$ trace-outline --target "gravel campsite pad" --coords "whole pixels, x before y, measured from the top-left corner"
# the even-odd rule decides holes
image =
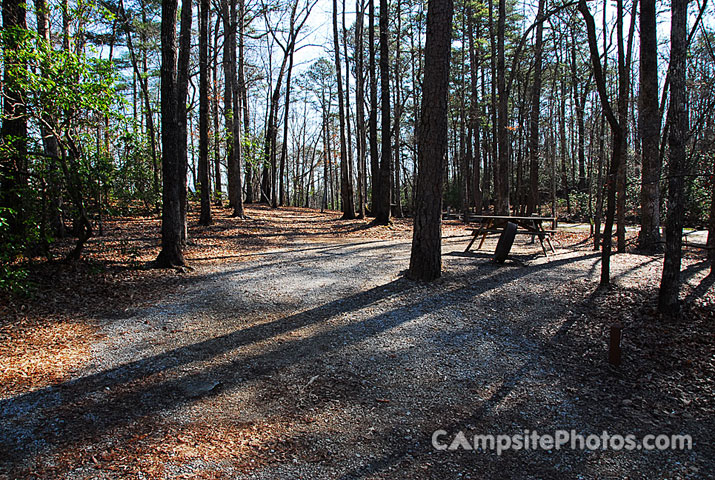
[[[0,478],[326,478],[705,478],[715,472],[713,374],[713,290],[698,259],[686,260],[688,310],[682,319],[665,319],[655,314],[654,303],[662,258],[623,253],[612,260],[614,288],[598,292],[599,257],[585,242],[570,245],[566,239],[548,259],[528,238],[518,240],[509,259],[501,266],[491,261],[495,238],[477,252],[462,253],[469,239],[466,229],[447,230],[443,244],[444,277],[430,284],[411,281],[402,276],[409,262],[409,234],[383,238],[335,235],[298,238],[244,255],[242,261],[198,266],[177,289],[148,305],[97,318],[85,362],[61,382],[0,397]],[[691,434],[692,450],[619,451],[560,448],[497,451],[435,450],[432,440],[435,430],[445,430],[440,441],[448,445],[461,430],[470,443],[474,435],[516,435],[528,430],[548,435],[563,429],[581,434],[659,435]],[[606,362],[609,326],[617,320],[624,325],[623,364],[617,369]]]

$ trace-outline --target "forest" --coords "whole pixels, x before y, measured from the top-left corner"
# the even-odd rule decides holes
[[[0,413],[0,448],[10,453],[0,464],[0,478],[91,478],[96,469],[113,478],[121,470],[141,478],[238,478],[258,472],[266,478],[444,478],[455,468],[475,475],[550,478],[644,475],[694,478],[715,467],[711,436],[701,424],[713,413],[715,256],[715,14],[708,0],[165,0],[2,0],[1,52],[0,211]],[[440,456],[432,431],[454,440],[456,431],[488,425],[534,427],[556,398],[567,398],[542,425],[694,435],[693,449],[654,456],[608,452],[608,462],[571,450],[555,463],[542,451],[488,457]],[[494,237],[470,253],[481,220],[507,218],[548,220],[551,229],[516,243],[506,264],[493,263]],[[463,371],[460,365],[483,354],[494,370]],[[471,393],[480,399],[479,418],[465,409]],[[358,424],[381,408],[366,438]],[[655,404],[674,412],[640,421]],[[35,409],[48,426],[33,425],[29,413]],[[453,417],[434,402],[446,395]],[[345,453],[355,441],[364,457]],[[594,375],[584,380],[570,365]],[[559,249],[542,247],[547,235]],[[557,423],[572,414],[575,424]],[[535,394],[521,389],[539,383]]]
[[[182,265],[188,208],[196,201],[201,225],[211,224],[211,209],[229,208],[238,221],[245,216],[244,205],[259,202],[275,207],[294,206],[341,210],[345,219],[371,217],[379,224],[415,213],[418,178],[419,125],[425,69],[426,4],[412,1],[320,4],[317,0],[294,3],[192,2],[182,4],[37,2],[30,8],[18,1],[4,4],[3,66],[2,235],[3,285],[10,285],[22,271],[11,264],[28,252],[47,252],[54,241],[71,235],[77,242],[67,258],[78,260],[89,237],[101,235],[103,217],[152,211],[163,216],[162,249],[156,265]],[[448,131],[441,200],[444,207],[466,213],[488,211],[529,215],[540,213],[590,223],[594,247],[610,253],[614,227],[617,252],[625,252],[627,224],[639,226],[638,248],[646,252],[668,251],[668,266],[680,256],[676,231],[684,226],[710,228],[707,249],[713,247],[713,80],[714,57],[707,1],[683,11],[684,26],[672,23],[673,7],[654,2],[556,3],[464,2],[453,6],[447,113]],[[670,224],[671,243],[660,229]],[[678,32],[684,44],[672,40]]]

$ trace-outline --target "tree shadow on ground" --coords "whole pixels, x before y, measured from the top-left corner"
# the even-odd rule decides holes
[[[689,292],[684,301],[686,305],[692,304],[696,299],[704,295],[715,283],[715,271],[711,271],[708,275],[703,278],[698,285]],[[691,277],[695,274],[694,272],[689,275],[686,274],[686,279]],[[698,271],[702,271],[703,267],[698,269]]]
[[[413,320],[424,314],[424,310],[410,303],[361,320],[331,326],[327,320],[354,314],[389,297],[404,298],[413,290],[424,285],[405,279],[398,280],[279,319],[242,328],[220,336],[170,350],[93,374],[0,401],[0,416],[4,419],[0,428],[0,442],[4,455],[3,468],[10,470],[20,468],[30,459],[59,447],[78,445],[144,417],[159,415],[196,400],[186,393],[193,386],[208,382],[219,382],[222,389],[230,389],[264,377],[285,367],[318,358],[329,352],[344,348]],[[450,294],[455,298],[462,294],[473,297],[541,271],[583,259],[583,257],[559,259],[545,264],[516,269],[503,269],[487,264],[471,273],[467,285],[457,284]],[[307,326],[315,326],[319,331],[309,337],[280,342],[258,354],[242,355],[241,349]],[[181,368],[195,362],[216,359],[231,354],[231,359],[193,372],[186,372]],[[443,297],[443,293],[427,292],[427,296],[419,299],[424,306]],[[499,269],[499,282],[487,279]],[[205,393],[209,395],[217,394],[218,390]]]
[[[348,480],[370,478],[394,470],[402,464],[412,464],[421,463],[436,467],[436,471],[424,475],[424,478],[443,478],[454,475],[461,467],[462,474],[469,471],[490,477],[497,475],[501,478],[527,478],[535,471],[550,478],[557,478],[563,474],[550,458],[530,457],[529,462],[528,475],[524,469],[514,469],[514,459],[509,455],[503,457],[494,455],[494,451],[437,451],[431,442],[410,443],[406,442],[396,442],[394,448],[370,462],[349,471],[340,476],[340,480]],[[506,434],[511,435],[521,431],[496,432],[492,430],[496,416],[509,418],[512,413],[509,408],[505,409],[502,404],[514,391],[516,386],[533,372],[539,362],[540,352],[529,352],[526,361],[515,363],[514,368],[503,377],[493,379],[499,386],[489,397],[482,401],[468,406],[462,411],[454,411],[448,422],[428,422],[423,432],[426,438],[432,439],[433,431],[442,430],[447,433],[440,439],[440,443],[449,445],[457,432],[464,432],[471,445],[475,446],[470,434]],[[563,322],[552,336],[544,341],[543,347],[555,346],[562,341],[577,321],[577,317],[574,316]],[[402,438],[402,432],[396,431],[382,432],[387,437]],[[592,302],[600,293],[592,292],[584,303]],[[468,428],[478,426],[488,430],[473,431]],[[587,461],[585,457],[575,464],[582,466]],[[442,464],[439,459],[440,454],[445,461],[446,465]],[[553,433],[547,431],[541,433]]]

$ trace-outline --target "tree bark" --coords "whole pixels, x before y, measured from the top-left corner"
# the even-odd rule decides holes
[[[433,280],[441,276],[441,233],[443,177],[445,159],[447,147],[447,102],[450,58],[453,5],[452,0],[429,0],[428,5],[425,53],[425,69],[418,151],[419,171],[413,236],[409,272],[411,278],[427,281]]]
[[[640,249],[653,252],[660,248],[660,184],[661,166],[659,146],[661,119],[658,102],[658,82],[656,4],[655,0],[641,0],[640,27],[640,62],[639,127],[642,155],[641,215],[641,222],[638,243]]]
[[[567,160],[568,150],[566,130],[566,104],[567,92],[565,72],[562,71],[563,64],[559,55],[557,69],[560,80],[559,109],[558,124],[560,164],[561,164],[561,191],[563,196],[566,200],[567,208],[567,215],[571,216],[570,187],[567,168]]]
[[[214,200],[216,205],[220,207],[223,203],[222,196],[221,155],[219,125],[219,108],[218,104],[219,100],[218,87],[218,48],[219,28],[220,14],[214,29],[213,51],[212,76],[212,91],[213,99],[212,103],[213,119],[213,130],[214,170]]]
[[[177,123],[180,137],[176,148],[180,156],[179,160],[178,169],[181,185],[179,189],[180,201],[180,217],[181,225],[182,245],[186,245],[188,239],[187,216],[187,184],[188,160],[187,141],[188,137],[187,122],[187,102],[189,78],[190,74],[189,69],[191,49],[192,11],[193,0],[182,0],[178,58],[177,71]]]
[[[375,207],[376,223],[385,225],[390,223],[391,209],[391,164],[392,160],[391,147],[391,136],[389,74],[389,13],[387,0],[380,0],[380,19],[379,23],[380,39],[380,72],[381,94],[381,144],[379,178],[379,197],[373,201]]]
[[[339,114],[340,156],[340,181],[341,187],[340,192],[343,215],[342,219],[351,219],[355,218],[352,183],[349,177],[346,144],[345,119],[345,107],[342,76],[341,69],[340,46],[339,40],[337,0],[333,0],[333,40],[337,81],[337,90]]]
[[[181,243],[181,227],[180,190],[182,183],[179,176],[179,169],[180,155],[178,151],[179,143],[179,134],[177,120],[178,113],[177,94],[177,52],[176,21],[178,0],[167,0],[162,3],[161,41],[162,62],[161,77],[162,152],[162,167],[164,180],[162,191],[163,204],[162,211],[162,248],[155,262],[156,267],[163,267],[180,266],[185,264]]]
[[[708,257],[711,263],[710,270],[711,276],[715,270],[715,163],[714,161],[711,177],[711,200],[709,216],[707,244],[708,250]]]
[[[233,189],[234,189],[233,196],[234,199],[232,217],[245,218],[243,199],[241,170],[242,158],[242,134],[240,126],[241,124],[241,99],[239,95],[237,76],[236,53],[236,0],[230,0],[230,15],[232,27],[230,38],[231,62],[230,71],[232,94],[232,116],[233,114],[232,126],[233,130],[231,136],[233,144],[234,162],[228,167],[231,169],[234,180]]]
[[[598,144],[598,160],[596,184],[596,199],[594,217],[594,235],[593,250],[596,251],[600,249],[601,245],[601,228],[603,205],[603,168],[605,161],[605,118],[601,114],[599,123],[598,132],[599,137]]]
[[[289,54],[285,92],[284,116],[283,131],[283,140],[281,150],[279,180],[279,196],[278,205],[283,206],[285,202],[285,188],[284,181],[287,158],[288,140],[288,131],[290,115],[291,97],[291,89],[292,73],[294,58],[294,52],[292,48]]]
[[[470,145],[471,141],[468,131],[468,118],[466,101],[467,77],[467,72],[466,52],[468,44],[466,22],[462,22],[460,26],[460,40],[463,46],[459,51],[459,88],[458,99],[459,105],[458,120],[459,124],[458,171],[459,188],[461,200],[461,209],[464,223],[469,223],[471,185],[469,181],[470,177],[470,166],[472,150]],[[462,5],[462,14],[465,18],[469,14],[467,10],[467,5]],[[395,103],[400,103],[398,98]]]
[[[350,193],[352,208],[352,218],[356,217],[355,213],[354,186],[353,182],[354,174],[354,169],[352,139],[351,104],[350,96],[351,92],[350,85],[350,60],[348,52],[348,31],[346,23],[346,0],[342,0],[342,19],[343,47],[345,66],[345,86],[344,90],[345,112],[345,123],[347,154],[347,175]]]
[[[329,174],[329,159],[330,157],[329,148],[328,116],[327,108],[325,99],[323,99],[323,117],[322,125],[323,147],[323,182],[324,186],[321,207],[321,213],[328,209]]]
[[[356,0],[356,10],[357,14],[355,34],[356,64],[356,138],[358,170],[358,218],[364,218],[366,214],[366,183],[367,178],[366,171],[366,154],[367,146],[364,113],[364,49],[363,45],[364,15],[364,0]]]
[[[478,92],[478,63],[480,63],[480,56],[475,45],[474,16],[473,8],[470,3],[467,10],[467,23],[469,43],[470,72],[471,76],[470,97],[470,112],[469,116],[470,126],[469,147],[471,151],[469,155],[473,160],[473,183],[472,188],[475,211],[478,215],[482,213],[481,163],[480,130],[480,110]],[[475,34],[479,36],[479,28]],[[472,138],[474,147],[472,151]]]
[[[394,168],[393,166],[394,179],[393,192],[391,196],[394,201],[395,207],[393,214],[400,219],[404,216],[402,206],[401,163],[401,124],[403,103],[401,85],[401,41],[400,37],[402,30],[402,17],[401,0],[397,0],[395,13],[397,25],[396,24],[398,38],[396,44],[395,50],[394,87],[395,92],[394,99],[394,125],[392,129],[395,133],[394,144]]]
[[[374,21],[375,17],[375,10],[374,6],[375,0],[369,0],[368,27],[369,59],[369,83],[370,109],[368,121],[369,125],[369,139],[371,171],[372,185],[370,209],[371,215],[376,215],[378,199],[380,196],[380,173],[377,134],[377,117],[378,105],[377,98],[376,61],[375,56],[376,46],[374,33],[375,29]]]
[[[543,25],[543,21],[538,21],[543,15],[546,0],[539,0],[537,16],[537,22],[535,34],[534,61],[534,74],[531,95],[531,109],[529,119],[529,137],[528,141],[529,161],[529,194],[526,214],[530,215],[536,212],[537,206],[539,203],[539,181],[538,177],[539,169],[539,126],[542,80]]]
[[[221,13],[223,20],[224,39],[223,52],[224,90],[224,123],[226,134],[227,195],[229,207],[234,209],[237,202],[235,196],[237,192],[235,174],[236,170],[235,166],[236,158],[235,143],[233,139],[234,133],[233,97],[235,76],[231,74],[235,68],[234,53],[232,48],[235,44],[235,31],[234,16],[231,15],[231,9],[230,0],[221,0]]]
[[[506,87],[505,46],[506,0],[499,0],[498,7],[497,34],[496,82],[497,86],[497,156],[494,171],[495,205],[495,214],[508,215],[510,211],[509,196],[509,143],[507,126],[508,118],[508,95]]]
[[[688,0],[671,0],[671,39],[670,70],[670,100],[668,116],[670,120],[669,136],[668,189],[668,202],[665,229],[666,241],[663,269],[658,299],[659,312],[673,314],[679,312],[679,302],[682,235],[685,199],[684,191],[685,177],[688,172],[688,162],[686,152],[686,146],[688,131],[688,115],[686,85],[687,35],[687,10]]]
[[[211,225],[211,211],[209,169],[209,130],[208,67],[208,22],[209,0],[200,0],[199,7],[200,20],[199,25],[200,36],[199,41],[199,98],[199,160],[200,204],[200,215],[199,224],[204,226]]]
[[[243,133],[244,137],[248,139],[250,136],[250,123],[247,87],[245,76],[245,17],[246,13],[245,4],[245,0],[239,0],[238,23],[238,93],[242,107]],[[245,164],[245,191],[246,189],[245,203],[249,204],[254,202],[253,182],[253,168],[252,159],[245,155],[246,159]]]
[[[623,42],[623,0],[616,0],[617,60],[618,85],[617,110],[618,121],[621,132],[618,144],[620,161],[616,174],[616,223],[617,251],[621,253],[625,252],[625,220],[626,198],[627,154],[627,113],[629,86],[625,62],[625,54]]]
[[[586,166],[585,151],[585,118],[584,112],[587,95],[588,95],[590,79],[586,81],[580,77],[578,70],[577,57],[577,39],[575,33],[572,28],[571,57],[571,66],[573,97],[576,114],[578,141],[577,147],[578,159],[578,190],[584,193],[587,189]],[[582,83],[583,87],[579,88]]]
[[[604,74],[600,61],[600,55],[597,44],[594,19],[589,10],[586,0],[579,0],[578,8],[584,18],[586,24],[591,61],[593,68],[596,85],[603,110],[613,135],[613,151],[607,174],[607,199],[606,216],[602,244],[602,256],[600,285],[604,287],[610,284],[610,259],[612,247],[612,234],[615,212],[617,172],[620,168],[623,138],[623,131],[608,99]]]

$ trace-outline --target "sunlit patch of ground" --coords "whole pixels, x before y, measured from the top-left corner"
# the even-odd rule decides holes
[[[89,354],[89,346],[94,339],[95,329],[88,323],[64,320],[58,320],[38,324],[27,322],[0,327],[0,397],[7,396],[40,388],[67,380],[70,374],[86,364]]]

